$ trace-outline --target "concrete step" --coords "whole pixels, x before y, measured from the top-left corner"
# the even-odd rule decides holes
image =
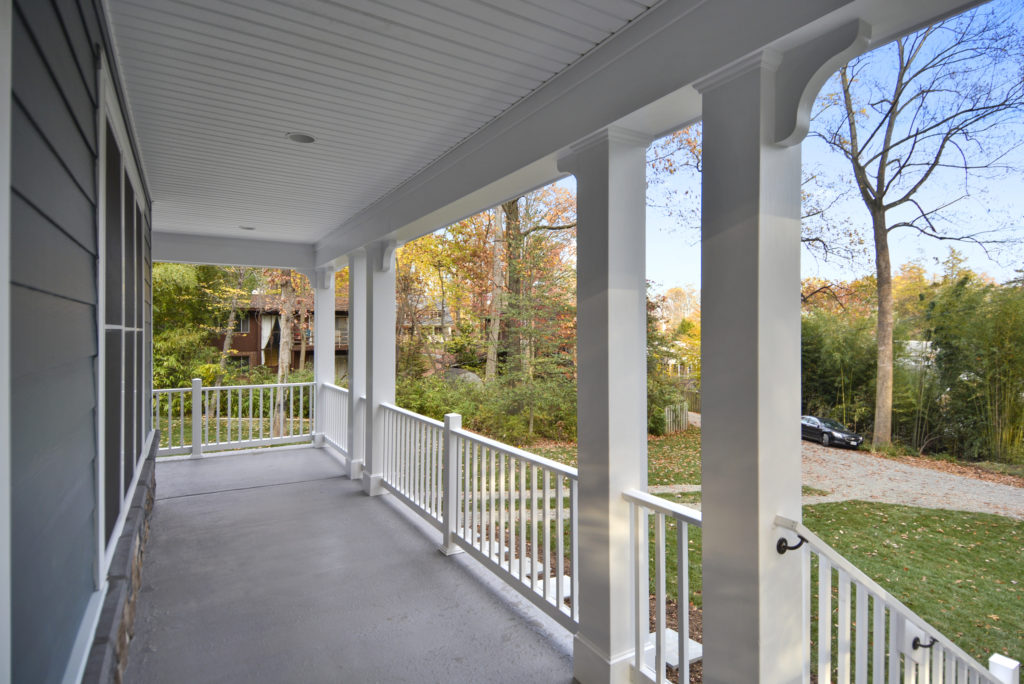
[[[666,629],[666,664],[674,668],[678,668],[679,662],[678,631],[671,629]],[[651,668],[655,666],[656,653],[655,648],[655,633],[651,632],[647,637],[645,644],[645,661]],[[689,638],[689,660],[691,664],[702,659],[702,644]]]

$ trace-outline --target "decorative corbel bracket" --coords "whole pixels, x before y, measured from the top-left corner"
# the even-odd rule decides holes
[[[333,266],[317,268],[315,272],[316,278],[310,282],[314,282],[317,289],[327,289],[330,285],[334,276],[335,270]]]
[[[799,144],[809,132],[811,109],[819,91],[836,70],[869,48],[872,27],[862,20],[853,20],[801,45],[795,47],[785,52],[775,74],[776,93],[774,119],[774,142],[785,147]]]
[[[377,255],[379,256],[379,262],[372,264],[379,272],[386,273],[391,271],[394,264],[395,253],[398,247],[396,240],[388,240],[378,243]]]

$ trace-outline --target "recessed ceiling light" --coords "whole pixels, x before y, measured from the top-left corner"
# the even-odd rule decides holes
[[[242,230],[250,231],[254,231],[255,230],[254,226],[241,225],[238,227]]]
[[[307,144],[315,142],[316,139],[310,134],[299,132],[290,132],[286,134],[286,138],[294,142],[299,143]]]

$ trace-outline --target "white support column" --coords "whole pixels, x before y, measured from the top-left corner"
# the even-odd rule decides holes
[[[702,450],[704,678],[709,682],[798,682],[809,654],[801,630],[801,554],[777,554],[775,516],[801,519],[800,405],[800,148],[774,144],[775,112],[780,109],[775,81],[778,59],[769,54],[754,57],[727,73],[699,85],[703,97],[702,306]]]
[[[315,273],[314,314],[314,378],[318,391],[315,414],[314,443],[319,446],[323,444],[326,415],[323,409],[325,403],[321,400],[324,395],[323,384],[334,384],[335,380],[335,287],[334,268],[318,268]]]
[[[560,170],[573,172],[577,180],[578,248],[577,273],[579,489],[579,606],[580,626],[574,641],[574,678],[583,684],[630,681],[630,659],[633,653],[631,573],[629,545],[629,508],[622,495],[625,488],[647,489],[646,422],[645,150],[650,139],[624,130],[601,131],[573,147],[572,154],[559,162]]]
[[[4,94],[0,107],[0,194],[0,254],[4,255],[0,260],[0,316],[4,329],[4,338],[0,344],[0,684],[11,681],[11,639],[12,635],[11,616],[11,512],[10,367],[10,331],[16,328],[11,324],[10,291],[10,214],[11,118],[10,106],[12,49],[11,23],[12,9],[10,0],[0,0],[0,93]],[[102,506],[102,501],[96,502],[98,508]]]
[[[361,249],[348,254],[349,281],[348,356],[349,390],[349,433],[348,437],[349,479],[361,479],[364,456],[366,452],[365,433],[366,415],[364,398],[366,394],[367,360],[366,346],[367,338],[367,301],[366,296],[367,274],[367,253]]]
[[[396,367],[395,344],[396,340],[395,257],[395,242],[377,242],[367,248],[366,288],[365,299],[368,319],[366,329],[366,385],[365,452],[362,477],[363,489],[367,494],[376,495],[385,492],[381,486],[382,464],[382,450],[381,431],[383,414],[379,404],[384,402],[391,403],[395,402],[395,377]]]

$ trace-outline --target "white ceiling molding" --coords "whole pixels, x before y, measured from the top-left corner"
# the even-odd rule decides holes
[[[311,243],[295,243],[253,239],[240,239],[215,236],[173,233],[154,231],[152,235],[152,257],[154,262],[173,262],[216,265],[288,268],[309,272],[315,269],[314,249]]]

